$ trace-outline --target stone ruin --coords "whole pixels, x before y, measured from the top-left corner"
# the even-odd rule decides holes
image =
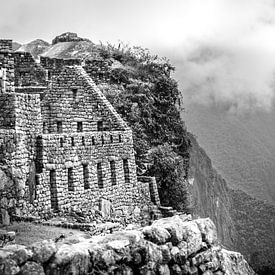
[[[19,215],[22,211],[26,213],[28,209],[35,208],[38,213],[42,214],[50,210],[60,210],[72,207],[80,208],[84,205],[97,206],[104,200],[109,201],[114,209],[120,209],[136,206],[143,206],[147,203],[159,204],[156,182],[149,179],[138,182],[136,172],[135,155],[133,147],[132,131],[104,96],[90,76],[95,77],[96,69],[91,68],[94,63],[90,62],[89,67],[92,73],[89,75],[78,60],[52,60],[48,58],[42,58],[41,63],[37,63],[29,53],[23,52],[12,52],[12,40],[0,40],[0,164],[2,168],[7,170],[10,177],[10,189],[4,187],[0,188],[2,218],[7,215],[7,208],[12,210]]]

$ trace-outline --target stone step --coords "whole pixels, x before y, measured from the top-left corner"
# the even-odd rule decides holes
[[[168,211],[173,210],[173,208],[169,206],[159,206],[159,209],[162,211]]]

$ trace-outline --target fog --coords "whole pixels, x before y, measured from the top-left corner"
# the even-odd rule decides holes
[[[257,108],[264,110],[270,110],[274,97],[275,47],[275,14],[274,1],[270,0],[142,0],[81,0],[77,1],[69,0],[15,0],[1,1],[0,37],[11,38],[18,42],[25,43],[37,38],[41,38],[50,41],[58,34],[68,31],[77,32],[80,36],[89,38],[95,42],[101,41],[115,43],[120,40],[131,45],[138,45],[149,48],[151,52],[167,56],[177,68],[175,76],[184,92],[185,101],[206,104],[224,105],[232,112]]]

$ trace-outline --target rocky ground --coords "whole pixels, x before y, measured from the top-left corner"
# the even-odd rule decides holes
[[[209,218],[205,219],[190,220],[189,216],[185,215],[175,216],[154,221],[152,225],[137,229],[126,229],[110,234],[100,235],[87,238],[71,236],[54,240],[46,240],[34,243],[28,246],[8,245],[0,250],[0,274],[6,275],[19,274],[89,274],[161,274],[165,275],[176,274],[231,275],[251,275],[255,274],[244,259],[240,253],[227,251],[221,247],[217,239],[217,234],[215,226]]]

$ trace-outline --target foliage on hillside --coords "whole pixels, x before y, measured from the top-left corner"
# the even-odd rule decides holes
[[[275,250],[274,246],[275,240],[275,228],[274,223],[275,211],[275,207],[251,197],[239,190],[231,190],[231,196],[233,200],[232,205],[231,213],[237,229],[239,236],[237,245],[240,249],[242,254],[243,254],[248,258],[251,265],[258,274],[275,274],[275,269],[274,265],[275,261]]]
[[[177,83],[169,76],[174,69],[168,60],[159,58],[151,55],[148,51],[138,47],[132,48],[123,46],[115,47],[110,45],[106,46],[101,45],[100,58],[116,60],[121,65],[111,70],[111,84],[109,84],[103,89],[107,97],[116,109],[130,125],[133,131],[134,144],[137,155],[136,156],[138,168],[138,173],[151,176],[156,176],[161,190],[161,200],[164,205],[171,205],[181,210],[186,210],[185,200],[183,198],[188,196],[186,187],[185,178],[187,176],[189,159],[189,149],[190,145],[185,126],[181,119],[177,104],[180,94]]]

